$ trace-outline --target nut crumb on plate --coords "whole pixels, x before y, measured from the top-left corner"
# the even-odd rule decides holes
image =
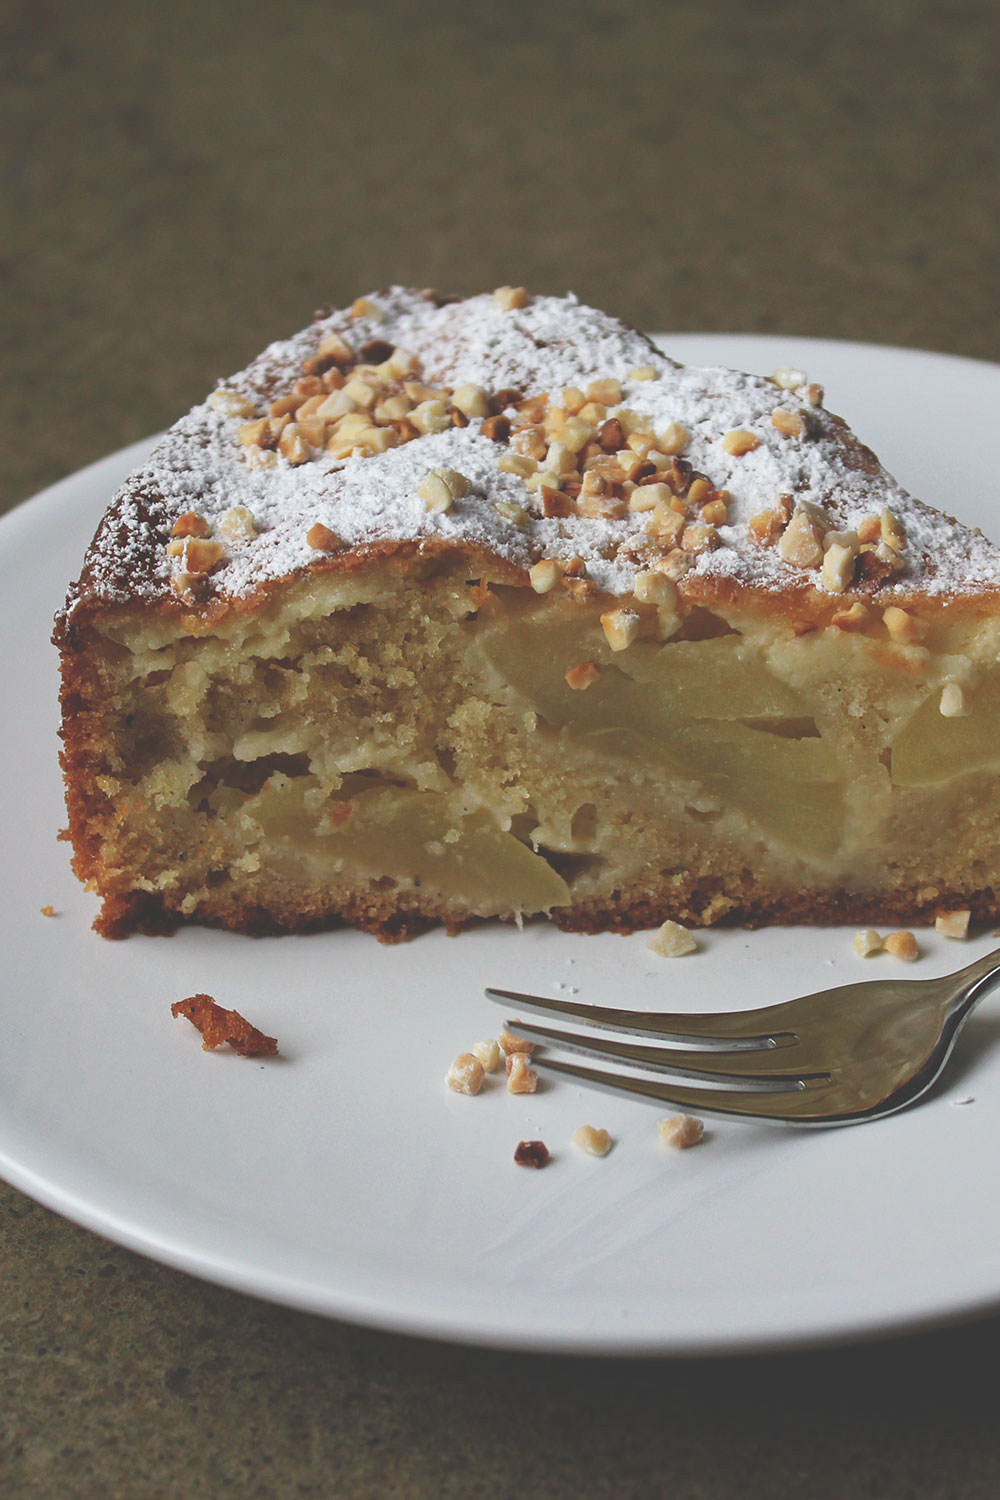
[[[856,953],[863,957],[872,956],[885,951],[885,941],[881,935],[873,929],[866,929],[857,932],[854,937],[853,944]]]
[[[908,930],[902,930],[888,935],[885,940],[885,948],[888,953],[897,958],[907,962],[915,961],[920,955],[920,949],[914,934]]]
[[[452,1090],[463,1095],[474,1096],[480,1092],[485,1078],[485,1071],[482,1061],[471,1052],[459,1054],[453,1061],[446,1075],[446,1082]]]
[[[547,1165],[551,1155],[542,1140],[521,1141],[514,1152],[514,1160],[517,1165],[540,1169]]]
[[[951,939],[963,940],[968,937],[969,926],[971,915],[970,910],[960,910],[939,914],[935,920],[935,927],[938,932]]]
[[[514,1054],[520,1054],[531,1055],[536,1045],[528,1040],[516,1036],[505,1030],[500,1033],[498,1040],[500,1048],[508,1058]]]
[[[471,1050],[474,1056],[478,1059],[486,1073],[492,1073],[497,1072],[501,1064],[502,1052],[499,1044],[494,1038],[485,1041],[475,1042]]]
[[[602,1128],[596,1128],[589,1125],[585,1125],[578,1128],[572,1136],[572,1142],[585,1153],[594,1156],[602,1157],[608,1154],[612,1146],[612,1139],[608,1131]]]
[[[687,1149],[699,1143],[704,1137],[704,1122],[698,1118],[685,1114],[678,1114],[659,1120],[658,1125],[658,1133],[662,1143],[677,1149]]]
[[[698,951],[698,943],[688,930],[676,922],[665,921],[655,934],[647,940],[646,946],[653,952],[663,957],[675,957],[687,955]]]
[[[529,1066],[527,1054],[518,1052],[509,1055],[507,1061],[507,1088],[509,1093],[516,1094],[533,1093],[537,1091],[538,1075],[536,1071]]]

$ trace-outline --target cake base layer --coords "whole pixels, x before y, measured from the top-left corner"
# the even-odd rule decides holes
[[[64,645],[65,756],[75,871],[104,901],[97,929],[111,938],[195,921],[249,933],[302,931],[346,922],[392,942],[439,923],[453,931],[482,917],[518,921],[545,914],[565,930],[626,932],[672,919],[685,923],[914,923],[963,907],[983,921],[999,917],[1000,640],[997,623],[970,609],[934,607],[917,643],[898,643],[875,625],[869,632],[825,628],[747,595],[634,606],[626,643],[615,600],[595,594],[540,593],[450,554],[405,553],[308,576],[255,605],[214,618],[118,606],[75,621]],[[948,684],[963,684],[963,714],[940,711]]]

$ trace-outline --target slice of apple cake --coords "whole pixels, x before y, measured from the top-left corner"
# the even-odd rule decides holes
[[[176,425],[112,501],[55,628],[63,668],[63,762],[75,872],[104,902],[96,927],[108,937],[194,920],[252,933],[347,922],[396,939],[429,924],[546,914],[566,929],[629,930],[662,922],[913,922],[959,906],[984,919],[1000,916],[1000,552],[981,536],[908,497],[795,370],[764,377],[678,366],[632,329],[575,301],[506,289],[460,301],[392,288],[273,346]]]

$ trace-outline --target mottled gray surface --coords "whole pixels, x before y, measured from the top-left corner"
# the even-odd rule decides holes
[[[265,342],[306,322],[313,308],[395,280],[465,292],[508,282],[578,294],[653,329],[766,330],[914,345],[997,359],[1000,283],[998,12],[993,0],[850,0],[827,8],[769,0],[473,5],[446,2],[251,7],[105,0],[98,5],[1,3],[0,143],[4,377],[2,506],[168,422]],[[740,1500],[997,1496],[1000,1474],[993,1398],[981,1372],[994,1364],[1000,1321],[863,1348],[736,1361],[623,1363],[531,1358],[441,1347],[327,1323],[222,1292],[107,1245],[4,1188],[0,1194],[0,1492],[16,1496],[535,1496]]]

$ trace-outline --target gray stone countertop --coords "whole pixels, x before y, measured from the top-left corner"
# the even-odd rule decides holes
[[[631,0],[476,7],[441,0],[254,8],[235,5],[9,2],[0,6],[4,399],[0,508],[168,423],[265,343],[302,325],[314,309],[394,281],[465,293],[507,283],[579,295],[648,328],[800,334],[928,348],[996,360],[1000,355],[999,14],[992,0],[850,0],[825,8],[765,0]],[[1000,1452],[990,1384],[999,1320],[852,1348],[700,1361],[573,1360],[462,1349],[353,1328],[260,1303],[140,1259],[0,1187],[0,1492],[43,1497],[526,1496],[655,1500],[870,1497],[972,1500],[1000,1493]]]

